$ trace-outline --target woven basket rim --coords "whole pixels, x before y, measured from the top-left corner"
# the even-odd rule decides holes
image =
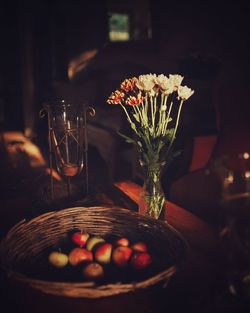
[[[184,261],[189,247],[183,235],[172,226],[164,221],[156,220],[148,216],[142,215],[139,213],[125,208],[109,206],[94,206],[88,207],[79,206],[75,207],[71,207],[56,211],[50,211],[30,219],[23,219],[11,228],[2,240],[0,244],[0,250],[1,260],[5,246],[12,234],[22,227],[26,227],[37,221],[45,221],[51,218],[55,218],[65,213],[76,212],[79,210],[83,210],[108,211],[114,210],[122,214],[129,214],[130,216],[161,225],[177,236],[182,243],[182,255],[179,262],[152,276],[143,280],[129,283],[120,283],[122,282],[103,284],[99,285],[92,282],[86,282],[50,281],[33,278],[17,271],[13,270],[5,264],[1,264],[10,279],[12,279],[25,285],[48,294],[78,298],[97,298],[115,295],[134,291],[140,289],[144,289],[161,282],[167,283]]]

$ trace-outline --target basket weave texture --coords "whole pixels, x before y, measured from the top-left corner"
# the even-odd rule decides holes
[[[121,208],[99,207],[76,207],[64,209],[56,212],[51,212],[43,214],[29,221],[23,220],[11,229],[1,243],[0,249],[2,266],[7,273],[9,278],[45,293],[54,295],[79,298],[83,297],[88,298],[96,298],[110,296],[133,291],[149,287],[158,283],[167,283],[176,271],[178,267],[185,257],[187,247],[185,241],[179,233],[167,223],[144,216],[132,211]],[[72,229],[82,229],[93,235],[105,236],[110,235],[119,237],[124,236],[147,242],[153,249],[153,258],[157,258],[161,260],[161,266],[152,275],[141,280],[126,283],[120,282],[102,284],[98,284],[94,282],[51,281],[34,278],[23,269],[31,267],[43,257],[47,250],[57,246],[59,241]]]

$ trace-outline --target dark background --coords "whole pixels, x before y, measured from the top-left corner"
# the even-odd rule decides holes
[[[250,149],[249,97],[250,84],[249,77],[250,62],[249,57],[249,22],[250,4],[245,1],[230,2],[220,1],[162,1],[158,0],[116,1],[95,0],[87,1],[50,1],[46,0],[30,1],[2,1],[0,9],[0,36],[1,40],[0,75],[0,130],[18,130],[23,132],[34,140],[45,145],[47,138],[47,122],[39,118],[39,112],[45,101],[61,97],[78,102],[86,100],[95,107],[97,113],[93,123],[102,129],[110,130],[112,137],[118,129],[126,129],[128,125],[118,108],[113,108],[106,104],[106,99],[124,78],[145,73],[178,73],[185,76],[184,83],[195,90],[195,95],[184,105],[176,144],[189,153],[183,156],[187,165],[192,156],[192,146],[188,144],[197,136],[208,136],[213,135],[217,137],[216,156],[230,151],[241,152]],[[152,30],[152,38],[148,40],[141,39],[123,43],[111,43],[108,38],[108,13],[113,6],[122,10],[127,7],[138,12],[147,4]],[[88,65],[70,80],[68,76],[68,64],[82,53],[94,49],[98,52]],[[116,161],[109,156],[124,150],[99,135],[94,138],[90,137],[90,143],[98,148],[105,142],[107,155],[101,155],[112,167]],[[131,156],[123,157],[131,160]]]
[[[122,1],[94,0],[87,1],[45,0],[25,1],[1,1],[0,8],[0,131],[22,131],[42,148],[47,147],[47,126],[46,119],[39,119],[39,112],[45,102],[57,98],[67,98],[71,101],[79,102],[86,100],[96,108],[96,118],[90,122],[96,132],[90,133],[90,161],[94,174],[90,186],[94,185],[94,180],[99,179],[105,184],[107,176],[133,178],[134,156],[122,140],[117,139],[116,131],[120,129],[127,130],[128,124],[119,110],[106,104],[106,99],[124,78],[145,73],[181,74],[185,76],[184,83],[195,90],[195,95],[184,105],[175,148],[181,148],[183,152],[181,157],[168,171],[163,180],[163,185],[167,194],[167,199],[196,214],[214,225],[218,214],[218,189],[213,178],[204,174],[207,167],[190,171],[191,161],[194,155],[199,156],[207,146],[207,139],[216,138],[216,145],[210,149],[213,159],[225,154],[250,151],[250,102],[249,98],[250,84],[250,31],[249,22],[250,4],[246,1],[196,1],[126,0]],[[139,4],[135,12],[140,11],[140,6],[148,5],[152,30],[152,39],[141,39],[125,43],[111,43],[108,38],[108,13],[115,1],[119,8],[134,8],[133,3]],[[3,199],[12,200],[28,211],[29,207],[18,198],[25,195],[31,198],[40,199],[41,193],[37,192],[39,184],[27,180],[28,172],[24,167],[20,175],[15,180],[16,170],[11,177],[2,157],[0,167],[6,171],[1,177],[0,182]],[[70,80],[68,76],[69,63],[83,53],[97,49],[97,54],[86,67]],[[13,202],[2,205],[2,223],[7,225],[6,216],[10,215],[12,221],[19,218],[18,214],[12,214]],[[21,176],[22,188],[16,183],[17,198],[13,199],[13,185]],[[195,149],[195,138],[200,138],[201,148]],[[103,161],[106,162],[108,175],[103,168]],[[128,168],[125,160],[130,163]]]
[[[132,42],[121,44],[110,43],[108,39],[108,1],[45,1],[1,1],[1,63],[0,78],[1,124],[3,128],[23,129],[30,123],[35,131],[39,133],[39,126],[25,120],[29,114],[27,107],[32,106],[33,119],[37,122],[37,113],[45,99],[50,99],[53,94],[56,84],[64,83],[68,84],[67,70],[68,64],[72,58],[87,50],[98,49],[98,53],[93,63],[84,70],[77,84],[83,95],[96,106],[105,106],[105,99],[113,89],[114,81],[122,80],[127,73],[145,72],[168,73],[177,72],[185,75],[186,83],[190,81],[196,92],[195,102],[199,102],[199,111],[203,107],[209,111],[209,107],[216,107],[221,114],[222,121],[226,120],[232,127],[241,125],[248,107],[249,63],[249,3],[241,1],[232,3],[207,1],[149,1],[152,30],[152,40]],[[87,81],[95,83],[90,91],[83,91]],[[214,84],[216,83],[216,97],[209,98],[215,91]],[[228,111],[232,112],[233,121],[231,120]],[[100,76],[106,80],[100,82]],[[114,72],[115,67],[120,76]],[[113,84],[108,85],[113,78]],[[203,121],[208,124],[213,121]],[[140,1],[142,6],[145,1]]]

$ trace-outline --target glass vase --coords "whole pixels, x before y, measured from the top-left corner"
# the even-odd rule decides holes
[[[165,199],[165,195],[162,187],[161,178],[165,163],[146,163],[140,160],[140,164],[142,168],[144,176],[144,180],[143,184],[142,193],[140,194],[139,207],[139,213],[148,215],[156,219],[164,219],[164,213],[165,205],[164,207]]]
[[[93,117],[95,114],[95,109],[84,104],[76,104],[70,103],[64,100],[59,100],[44,104],[44,108],[40,112],[40,116],[43,117],[47,112],[48,122],[48,133],[50,165],[51,187],[51,198],[54,199],[54,184],[52,172],[54,162],[55,163],[58,174],[67,181],[67,192],[69,197],[72,196],[71,179],[79,175],[83,172],[83,167],[85,170],[85,187],[86,195],[88,192],[88,161],[87,154],[88,150],[87,129],[87,114]]]

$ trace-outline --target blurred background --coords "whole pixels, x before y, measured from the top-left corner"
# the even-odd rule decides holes
[[[47,139],[47,120],[39,118],[39,112],[45,102],[60,98],[67,99],[71,102],[87,102],[96,109],[96,118],[89,120],[89,130],[90,158],[100,173],[96,175],[102,180],[104,174],[112,181],[122,179],[141,180],[133,147],[126,144],[117,134],[117,130],[128,131],[128,125],[120,109],[106,104],[106,99],[125,78],[146,73],[180,74],[184,76],[184,83],[196,91],[184,107],[177,138],[175,146],[183,152],[169,167],[163,178],[163,186],[169,199],[208,220],[213,219],[218,199],[218,190],[215,180],[209,173],[211,161],[224,154],[250,151],[249,94],[250,86],[249,71],[250,67],[249,22],[250,4],[242,1],[227,3],[211,1],[111,0],[72,1],[62,0],[43,0],[31,1],[22,1],[1,1],[0,14],[1,57],[0,62],[0,128],[2,136],[8,132],[23,134],[40,148],[46,159]],[[9,139],[12,146],[23,140],[14,136]],[[0,166],[6,168],[3,157]]]

